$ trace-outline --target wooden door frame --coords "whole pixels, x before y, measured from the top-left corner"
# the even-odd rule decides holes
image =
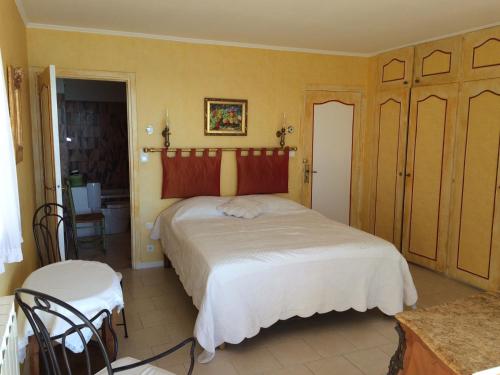
[[[56,78],[122,82],[126,84],[127,106],[128,148],[129,170],[130,207],[131,223],[131,259],[132,267],[136,269],[139,265],[140,235],[141,224],[140,226],[138,203],[140,186],[138,182],[139,164],[139,153],[137,127],[136,92],[136,77],[135,73],[129,72],[119,72],[58,68],[56,65]],[[40,172],[43,167],[41,157],[40,109],[37,97],[38,90],[37,75],[45,69],[42,67],[30,67],[29,72],[30,98],[32,133],[34,172],[36,199],[37,206],[41,205],[43,193],[43,185],[42,176]]]
[[[303,162],[302,168],[307,159],[312,169],[312,154],[313,150],[312,141],[312,124],[307,116],[307,102],[308,98],[311,94],[328,93],[334,93],[350,95],[354,98],[358,97],[354,104],[354,121],[358,121],[357,131],[358,141],[353,146],[351,184],[358,187],[356,195],[351,202],[351,210],[350,217],[351,225],[360,228],[364,225],[361,210],[363,206],[363,168],[365,148],[365,142],[363,142],[365,135],[366,111],[366,89],[362,86],[311,85],[308,85],[304,91],[300,131],[301,158]],[[305,183],[302,174],[301,177],[302,184],[301,193],[301,203],[311,208],[311,183]],[[309,173],[310,182],[313,174]],[[357,129],[353,129],[353,137]],[[311,137],[311,143],[306,141]],[[356,106],[359,106],[357,114]],[[353,191],[351,186],[351,195]]]

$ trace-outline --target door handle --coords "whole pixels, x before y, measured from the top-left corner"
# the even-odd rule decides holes
[[[311,172],[314,174],[318,173],[318,171],[314,170]]]
[[[309,183],[310,179],[310,175],[311,171],[310,170],[310,166],[307,160],[308,159],[303,159],[303,182],[307,184]]]
[[[409,172],[408,172],[404,175],[408,178],[409,177],[411,177],[411,173]]]

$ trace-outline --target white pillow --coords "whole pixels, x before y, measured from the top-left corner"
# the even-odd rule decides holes
[[[266,208],[265,204],[261,203],[256,200],[246,197],[235,197],[229,201],[217,206],[217,210],[224,213],[225,215],[248,219],[252,219],[256,217],[265,212]]]

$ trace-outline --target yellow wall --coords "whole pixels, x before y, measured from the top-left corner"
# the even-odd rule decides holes
[[[22,89],[22,114],[24,149],[24,160],[17,167],[23,234],[24,241],[23,250],[24,261],[20,263],[7,264],[5,273],[0,274],[0,296],[11,293],[13,288],[20,286],[26,276],[36,267],[36,259],[31,228],[31,220],[35,205],[31,133],[29,102],[29,87],[27,78],[28,66],[26,35],[26,30],[15,5],[14,0],[1,0],[0,5],[0,48],[2,52],[4,73],[7,65],[21,66],[25,69],[26,77]]]
[[[283,111],[287,113],[288,122],[295,126],[297,132],[288,138],[288,144],[299,144],[299,130],[304,90],[307,84],[336,85],[357,85],[366,86],[368,71],[368,58],[331,56],[219,46],[198,45],[165,41],[48,30],[28,29],[29,65],[43,67],[53,63],[58,68],[131,72],[136,72],[138,140],[139,146],[160,146],[162,139],[160,135],[167,106],[171,115],[172,146],[193,146],[278,145],[275,130],[280,126]],[[248,137],[204,137],[203,132],[203,97],[248,98]],[[150,262],[162,259],[158,248],[154,254],[144,252],[146,245],[150,242],[145,223],[152,222],[160,211],[169,205],[169,201],[160,201],[161,171],[159,154],[152,154],[149,163],[139,165],[140,188],[138,202],[141,227],[139,262]],[[223,162],[222,194],[231,194],[235,192],[235,173],[234,158],[227,154]],[[298,201],[301,187],[301,158],[300,151],[290,163],[290,196]],[[155,126],[155,135],[146,136],[145,128],[149,123]]]

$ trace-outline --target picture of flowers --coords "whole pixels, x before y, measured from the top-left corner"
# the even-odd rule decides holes
[[[247,135],[247,100],[225,99],[205,98],[205,135]]]

